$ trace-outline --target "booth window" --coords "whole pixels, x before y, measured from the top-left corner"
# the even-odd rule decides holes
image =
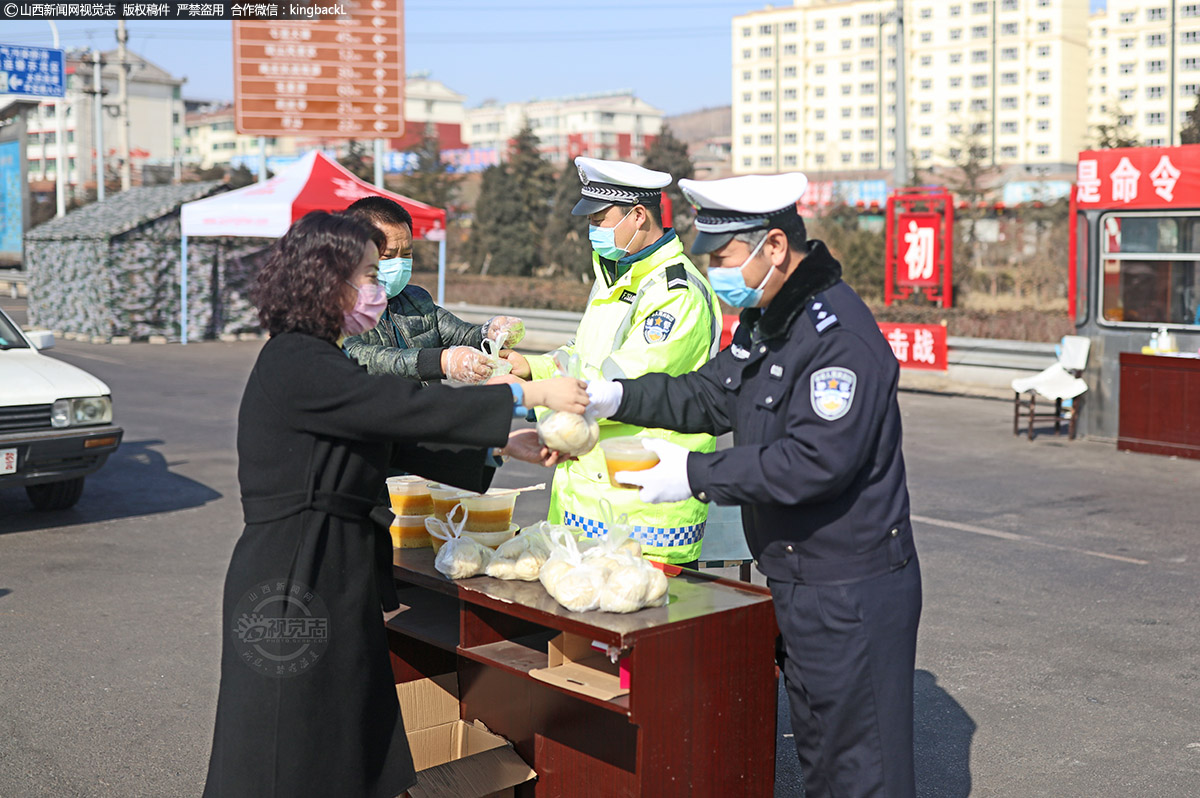
[[[1104,322],[1112,324],[1151,325],[1200,325],[1200,215],[1182,214],[1108,214],[1102,217],[1100,233],[1101,271],[1098,285]]]
[[[1075,322],[1080,325],[1088,319],[1088,299],[1089,295],[1088,270],[1090,241],[1088,235],[1088,221],[1085,214],[1079,213],[1076,219],[1075,239],[1076,243],[1076,261],[1074,265],[1076,278],[1075,307]]]

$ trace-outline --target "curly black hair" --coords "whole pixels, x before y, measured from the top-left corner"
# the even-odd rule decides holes
[[[340,337],[343,320],[342,289],[355,271],[367,243],[373,242],[381,252],[385,248],[386,238],[378,229],[362,220],[346,214],[314,211],[297,220],[272,247],[256,279],[253,297],[262,326],[273,336],[285,332],[301,332],[332,341]]]

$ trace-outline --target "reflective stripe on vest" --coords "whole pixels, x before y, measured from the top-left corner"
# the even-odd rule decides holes
[[[633,525],[633,537],[645,546],[664,548],[691,545],[701,541],[705,530],[706,522],[690,526],[673,528],[663,528]],[[598,538],[607,535],[607,527],[603,522],[588,518],[569,512],[563,512],[564,524],[581,529],[587,538]]]

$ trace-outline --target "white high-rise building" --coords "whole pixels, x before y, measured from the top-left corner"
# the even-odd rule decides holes
[[[1089,59],[1088,118],[1091,125],[1123,123],[1121,132],[1133,136],[1139,143],[1150,146],[1167,146],[1180,143],[1179,134],[1188,113],[1195,105],[1200,82],[1200,2],[1182,2],[1178,0],[1108,0],[1107,9],[1092,16],[1089,26],[1090,55]]]
[[[907,111],[907,141],[910,165],[925,168],[953,163],[967,146],[979,147],[988,163],[1068,169],[1087,140],[1088,0],[907,0],[905,8]],[[795,5],[749,13],[733,19],[733,169],[739,173],[803,170],[814,172],[891,170],[894,163],[896,85],[896,0],[796,0]]]

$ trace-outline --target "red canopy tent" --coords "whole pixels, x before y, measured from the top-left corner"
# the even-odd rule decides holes
[[[438,302],[444,299],[446,211],[368,184],[320,152],[313,151],[272,178],[237,190],[209,197],[183,205],[181,212],[181,341],[187,344],[187,241],[189,236],[281,237],[295,220],[314,210],[341,211],[363,196],[383,196],[398,202],[413,216],[413,237],[439,241]]]

